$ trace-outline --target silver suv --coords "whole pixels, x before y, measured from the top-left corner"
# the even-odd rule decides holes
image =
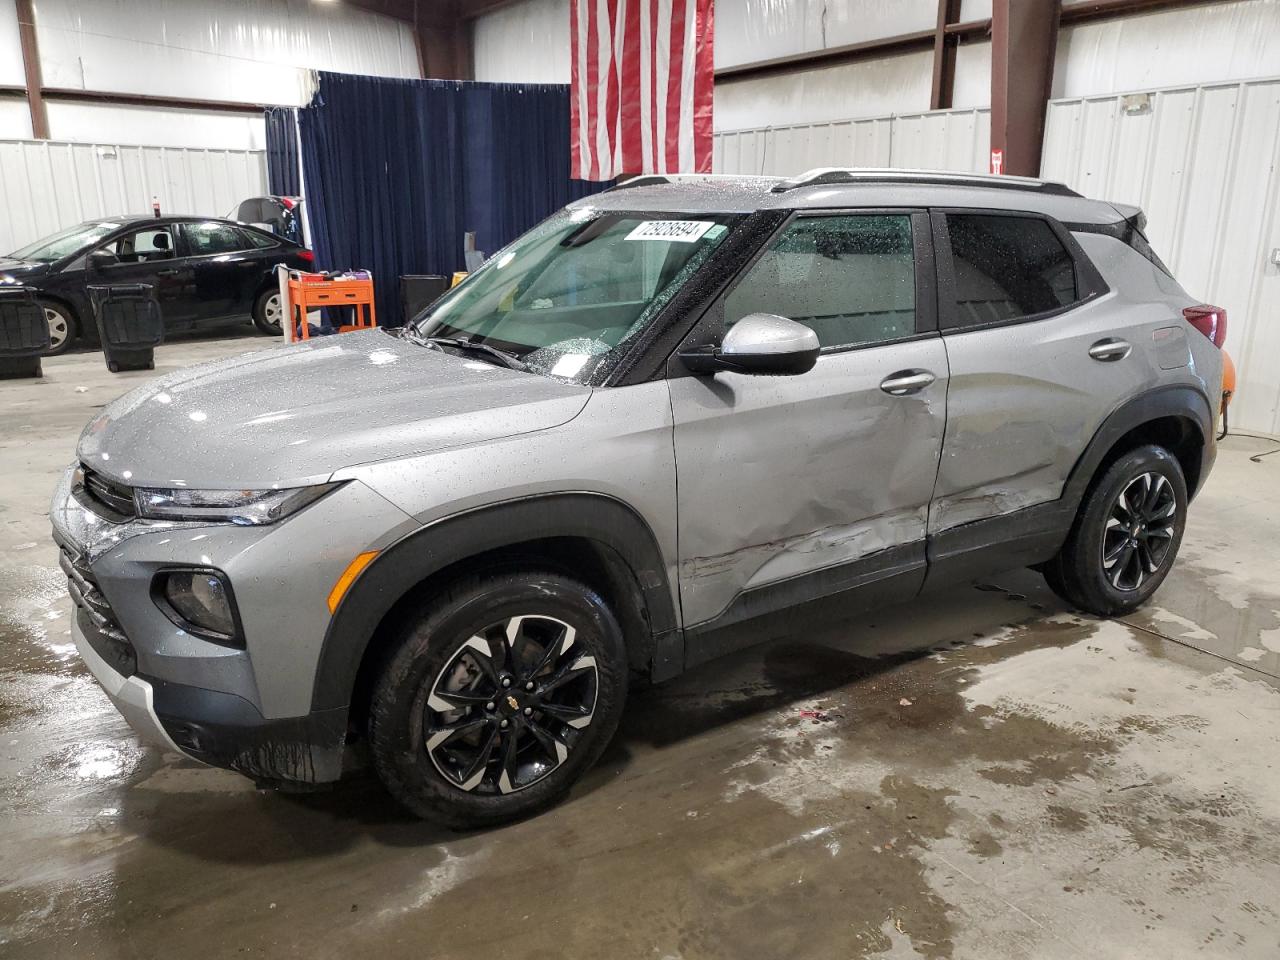
[[[1104,617],[1142,604],[1167,576],[1181,540],[1188,503],[1214,462],[1225,316],[1186,294],[1146,243],[1139,210],[1084,198],[1060,185],[1025,179],[824,169],[799,178],[642,178],[570,206],[514,242],[406,327],[325,338],[181,371],[121,397],[87,425],[50,513],[78,614],[74,633],[82,657],[133,727],[178,753],[279,786],[337,781],[348,744],[365,740],[384,785],[413,812],[461,827],[525,815],[555,802],[600,755],[619,723],[630,675],[661,681],[708,659],[830,616],[916,597],[923,589],[1030,564],[1072,605]]]

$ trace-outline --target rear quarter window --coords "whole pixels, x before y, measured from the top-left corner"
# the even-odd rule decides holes
[[[1082,300],[1074,258],[1047,221],[1034,217],[994,214],[958,214],[946,215],[951,254],[955,297],[955,326],[966,327],[1013,321],[1057,310]]]

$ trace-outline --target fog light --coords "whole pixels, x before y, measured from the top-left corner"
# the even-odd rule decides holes
[[[218,639],[229,640],[235,638],[237,631],[230,590],[221,574],[212,570],[182,570],[161,574],[160,594],[181,621],[181,625],[193,628],[197,632],[212,634]]]

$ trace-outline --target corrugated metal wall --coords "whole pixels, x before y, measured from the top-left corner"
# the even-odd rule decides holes
[[[255,151],[212,150],[33,141],[0,141],[0,253],[7,253],[55,231],[95,217],[149,212],[152,195],[159,197],[164,212],[224,216],[240,200],[266,192],[265,154]]]
[[[1238,397],[1232,408],[1232,425],[1241,430],[1280,434],[1280,267],[1269,261],[1280,245],[1280,79],[1166,89],[1148,94],[1149,101],[1131,101],[1127,112],[1121,95],[1058,100],[1049,104],[1042,176],[1065,182],[1089,196],[1141,205],[1149,217],[1148,238],[1188,292],[1229,311],[1227,347],[1238,368]]]
[[[987,109],[954,110],[718,132],[714,136],[713,171],[720,173],[795,175],[817,166],[846,166],[920,168],[986,172],[991,117]]]

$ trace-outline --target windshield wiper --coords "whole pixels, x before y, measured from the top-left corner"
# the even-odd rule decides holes
[[[406,334],[406,339],[431,347],[450,347],[460,350],[484,354],[507,368],[519,371],[528,371],[528,366],[518,357],[487,344],[454,337],[423,337],[415,331],[414,335]]]

